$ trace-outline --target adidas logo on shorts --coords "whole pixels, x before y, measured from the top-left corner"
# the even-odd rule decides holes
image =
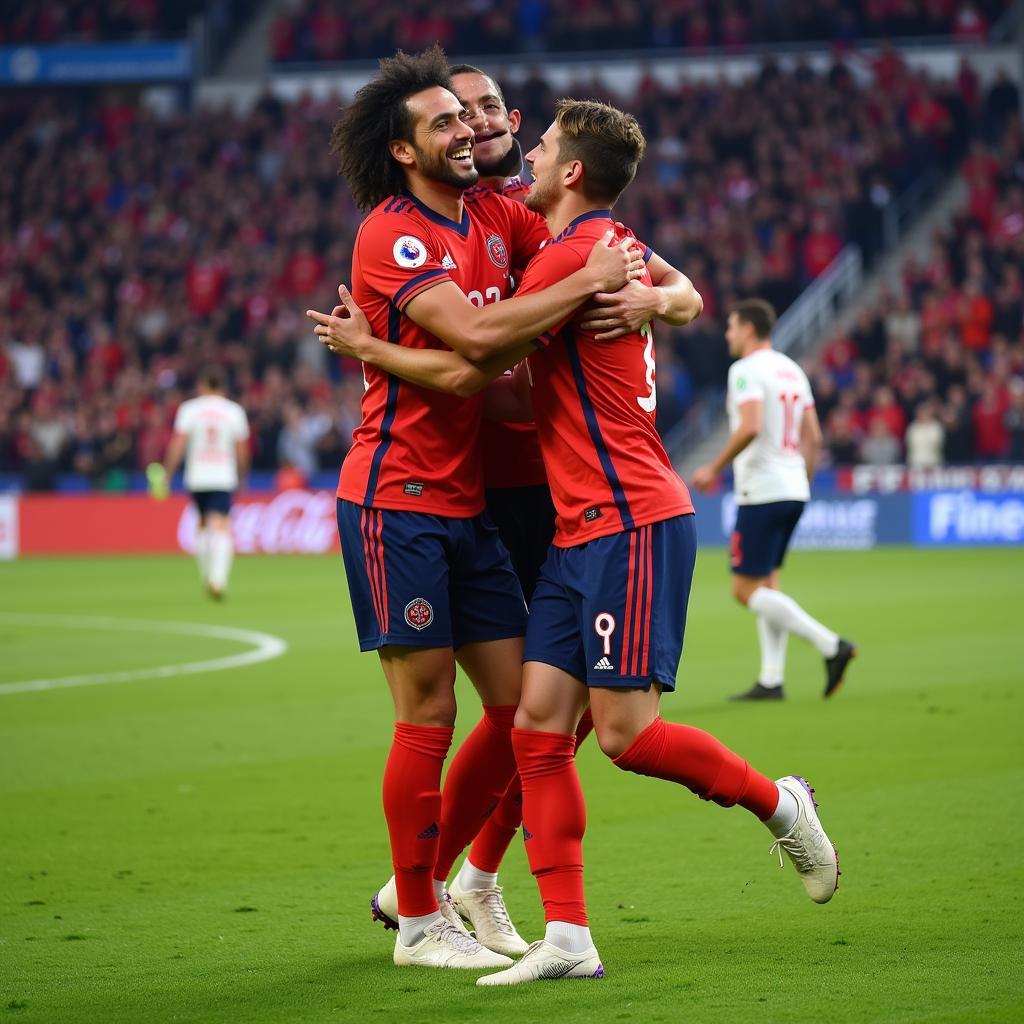
[[[613,665],[606,656],[603,657],[593,666],[594,670],[613,670]]]

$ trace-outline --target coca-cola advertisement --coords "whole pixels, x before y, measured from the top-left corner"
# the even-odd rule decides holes
[[[120,495],[30,495],[11,500],[2,510],[5,557],[30,554],[72,554],[165,553],[194,550],[198,516],[187,496],[178,494],[160,502],[142,494]],[[293,489],[274,494],[246,494],[238,496],[232,504],[231,518],[236,551],[242,554],[322,554],[338,548],[334,493]]]

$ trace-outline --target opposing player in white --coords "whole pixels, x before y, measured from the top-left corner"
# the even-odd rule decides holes
[[[776,319],[773,307],[762,299],[747,299],[736,304],[729,316],[726,337],[730,355],[737,359],[728,374],[727,403],[731,434],[715,459],[695,472],[691,481],[700,490],[709,491],[724,468],[733,463],[737,517],[731,540],[731,561],[734,597],[756,614],[762,664],[759,677],[752,688],[731,698],[739,700],[782,699],[787,639],[791,632],[811,643],[825,659],[825,698],[835,693],[857,648],[812,617],[792,598],[779,590],[779,574],[789,542],[810,496],[810,484],[821,445],[821,433],[809,381],[801,368],[791,359],[772,348],[771,333]]]
[[[229,517],[231,497],[248,469],[249,452],[248,448],[249,428],[244,408],[225,397],[225,378],[219,367],[209,367],[200,375],[198,396],[181,404],[175,417],[174,430],[163,465],[165,477],[169,481],[184,459],[185,467],[184,482],[194,501],[199,517],[195,552],[203,585],[213,598],[220,600],[226,592],[234,551]]]

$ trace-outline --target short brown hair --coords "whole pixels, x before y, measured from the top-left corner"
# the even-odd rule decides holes
[[[560,161],[580,160],[584,167],[583,194],[589,200],[613,205],[634,177],[646,147],[646,140],[636,118],[605,103],[565,98],[559,101],[555,113],[555,122],[561,132],[559,155]]]
[[[731,312],[735,314],[739,320],[752,326],[756,336],[760,339],[769,339],[777,319],[776,311],[769,301],[758,298],[751,298],[739,301],[732,306]]]
[[[210,390],[223,393],[226,388],[226,375],[224,369],[220,366],[216,364],[210,364],[203,367],[199,375],[199,380],[201,384]]]

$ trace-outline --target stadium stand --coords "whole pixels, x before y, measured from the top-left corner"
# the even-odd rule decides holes
[[[995,129],[991,143],[976,139],[960,169],[968,190],[967,202],[948,226],[936,234],[929,259],[905,264],[899,289],[886,293],[878,306],[861,308],[852,331],[832,337],[809,366],[833,462],[906,463],[917,466],[984,461],[1021,461],[1024,452],[1024,136],[1019,118],[1006,115],[1019,109],[1004,81],[989,92],[989,126]]]
[[[305,63],[374,58],[398,44],[412,52],[437,40],[454,52],[475,54],[670,49],[702,50],[719,46],[736,53],[768,43],[816,40],[846,44],[869,38],[946,36],[962,41],[982,41],[1011,5],[1007,0],[904,0],[900,2],[853,3],[848,0],[779,0],[733,0],[723,3],[687,1],[663,4],[608,4],[590,0],[524,0],[512,5],[415,3],[397,5],[361,0],[341,6],[320,0],[296,0],[275,19],[271,31],[271,54],[278,63]]]

